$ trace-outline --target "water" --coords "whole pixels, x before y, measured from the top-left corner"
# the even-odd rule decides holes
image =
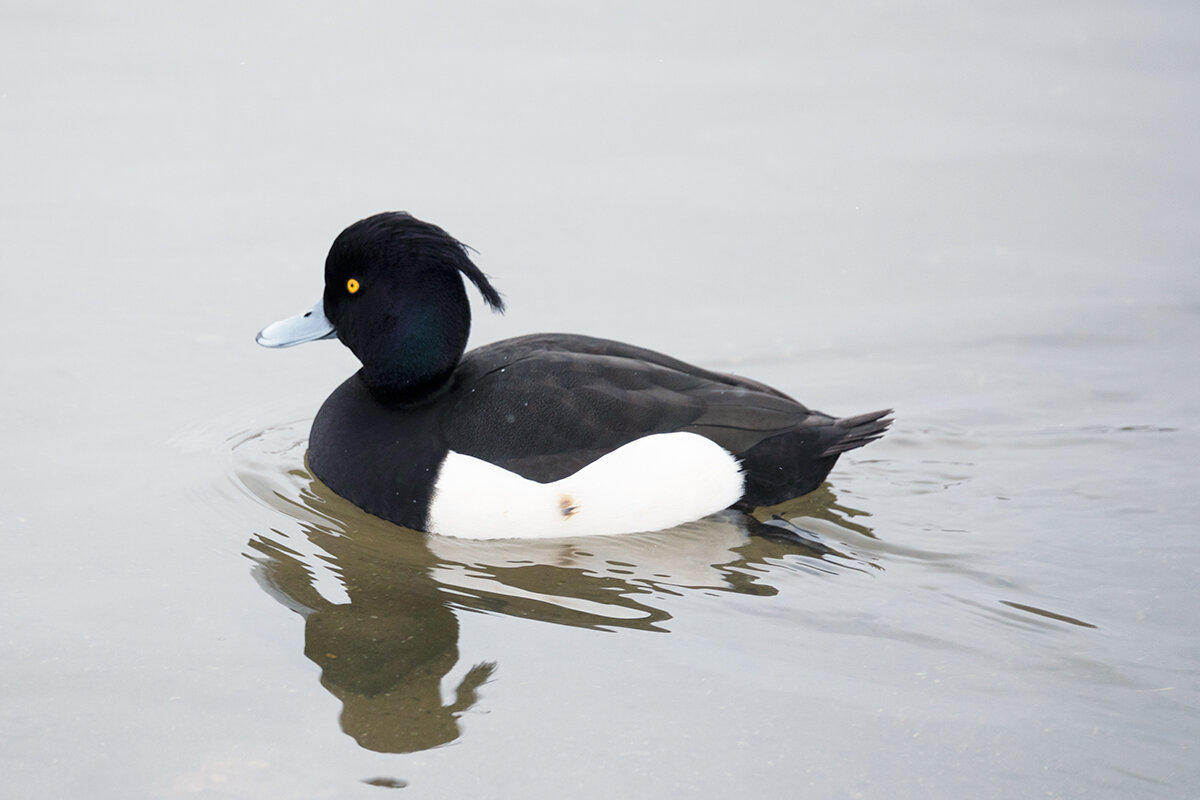
[[[1196,601],[1200,298],[1200,118],[1200,9],[1169,4],[867,4],[836,8],[732,4],[288,7],[9,4],[0,33],[4,384],[0,524],[9,569],[2,585],[0,756],[3,797],[372,797],[390,789],[421,797],[782,796],[845,797],[1184,797],[1200,787]],[[386,208],[407,208],[469,242],[510,303],[505,318],[477,309],[474,342],[548,329],[621,338],[772,383],[820,409],[844,415],[894,405],[898,422],[887,438],[842,460],[826,489],[781,511],[812,537],[810,548],[747,537],[744,522],[727,515],[659,534],[578,542],[486,545],[398,535],[330,496],[304,472],[302,453],[310,416],[356,363],[334,342],[271,353],[252,344],[256,329],[315,300],[325,249],[344,224]]]

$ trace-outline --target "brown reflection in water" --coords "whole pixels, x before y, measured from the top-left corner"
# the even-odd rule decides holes
[[[1033,606],[1012,601],[1000,600],[1001,604],[1045,618],[1085,628],[1098,628],[1094,624],[1069,616]]]
[[[815,572],[833,573],[872,565],[822,543],[815,534],[762,526],[762,521],[731,512],[664,532],[567,540],[485,542],[430,536],[394,526],[362,512],[298,470],[291,475],[307,482],[295,498],[274,489],[259,496],[299,521],[299,534],[273,530],[255,535],[248,543],[260,583],[279,601],[306,618],[304,655],[322,668],[321,684],[342,702],[341,728],[366,749],[383,752],[415,752],[451,742],[460,736],[459,717],[479,700],[479,690],[497,668],[491,661],[473,665],[458,682],[451,703],[443,703],[441,685],[459,661],[457,608],[599,630],[629,629],[665,632],[667,599],[693,589],[773,596],[767,562],[783,560]],[[826,488],[761,516],[800,520],[801,525],[871,536],[870,530],[846,519],[857,512],[837,506],[831,491]],[[331,602],[317,590],[316,572],[336,573],[349,602]]]
[[[303,522],[304,535],[326,554],[324,567],[340,573],[349,603],[331,603],[315,587],[313,567],[277,533],[256,535],[248,544],[257,555],[259,581],[279,600],[305,617],[305,655],[322,668],[321,684],[342,702],[341,727],[364,748],[382,752],[416,752],[450,742],[459,737],[458,716],[477,702],[479,688],[495,670],[492,663],[477,664],[459,681],[453,702],[443,705],[440,684],[458,661],[458,621],[428,575],[431,557],[420,549],[420,537],[402,537],[413,541],[395,542],[391,557],[376,550],[354,525],[341,532],[334,527]]]

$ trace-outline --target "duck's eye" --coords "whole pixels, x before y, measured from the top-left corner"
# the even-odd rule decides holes
[[[356,293],[360,288],[360,282],[356,279],[352,278],[347,281],[346,287],[348,292],[352,294]]]

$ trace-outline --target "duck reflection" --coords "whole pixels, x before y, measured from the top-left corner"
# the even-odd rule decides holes
[[[343,532],[330,525],[302,523],[303,535],[325,554],[314,558],[290,546],[289,538],[275,532],[254,537],[248,545],[258,557],[257,577],[272,595],[305,617],[305,655],[322,669],[321,683],[342,702],[341,727],[363,747],[375,751],[401,753],[423,750],[456,740],[459,735],[458,716],[477,702],[479,686],[492,674],[494,663],[475,664],[459,681],[451,704],[442,703],[441,682],[458,662],[458,621],[429,577],[429,553],[408,552],[402,547],[381,558],[350,528]],[[328,570],[340,578],[347,602],[333,602],[317,590],[318,570]]]
[[[255,535],[249,542],[257,579],[272,596],[305,618],[305,655],[322,669],[321,683],[342,702],[341,725],[362,747],[379,752],[410,753],[448,743],[460,736],[459,717],[479,700],[479,689],[496,670],[493,662],[476,663],[458,678],[449,703],[443,701],[443,683],[459,662],[457,611],[470,610],[601,630],[628,629],[665,632],[672,599],[693,590],[773,595],[771,564],[825,573],[873,567],[870,562],[824,543],[830,536],[871,535],[871,530],[851,520],[860,513],[840,506],[827,488],[753,518],[733,511],[660,533],[562,540],[484,542],[440,537],[404,530],[361,512],[305,473],[296,470],[292,492],[269,490],[258,495],[298,520],[298,530],[289,534],[277,529]]]

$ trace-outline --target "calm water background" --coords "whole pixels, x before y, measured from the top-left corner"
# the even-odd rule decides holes
[[[1194,3],[646,3],[54,4],[7,1],[0,10],[0,243],[3,255],[0,535],[7,567],[0,589],[0,795],[7,797],[578,797],[1186,797],[1200,791],[1197,418],[1200,411],[1200,6]],[[899,421],[889,438],[842,461],[827,490],[787,510],[825,549],[748,541],[736,519],[721,518],[654,536],[525,547],[426,540],[371,521],[309,482],[302,463],[308,420],[356,362],[333,342],[273,353],[254,346],[255,330],[314,301],[328,243],[351,220],[398,207],[439,223],[471,245],[511,304],[506,318],[478,311],[473,342],[550,329],[620,338],[770,382],[821,409],[844,415],[894,405]]]

